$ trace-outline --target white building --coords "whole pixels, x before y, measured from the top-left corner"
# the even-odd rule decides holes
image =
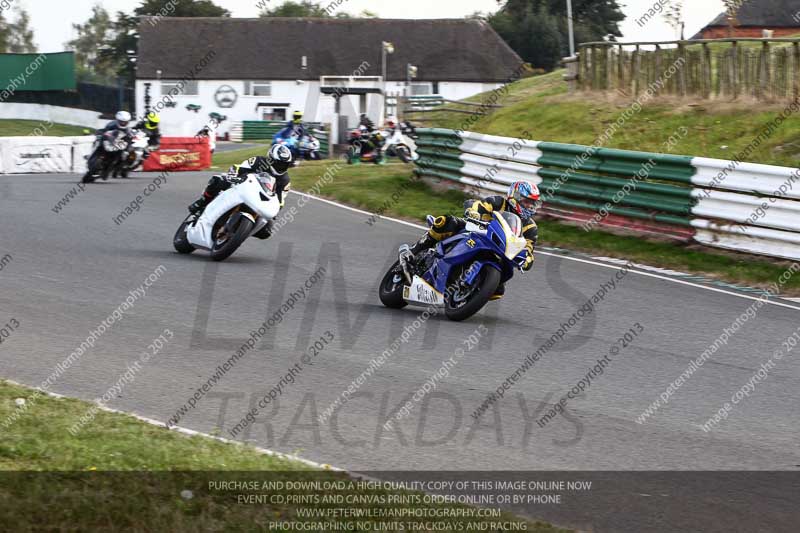
[[[137,110],[156,109],[161,115],[164,135],[192,135],[202,128],[214,114],[225,117],[218,130],[219,135],[226,135],[232,122],[247,120],[286,120],[296,110],[303,111],[305,121],[330,123],[334,117],[334,96],[321,94],[321,80],[332,77],[358,77],[364,81],[354,85],[371,88],[369,95],[342,97],[340,112],[348,117],[350,127],[356,124],[359,113],[365,112],[376,122],[382,120],[383,42],[391,42],[395,52],[386,56],[386,93],[437,94],[449,99],[461,99],[501,86],[517,73],[522,61],[488,24],[479,20],[463,19],[416,20],[412,19],[261,18],[241,19],[221,18],[143,18],[141,23],[136,88]],[[417,67],[417,77],[407,86],[407,68],[409,64]]]

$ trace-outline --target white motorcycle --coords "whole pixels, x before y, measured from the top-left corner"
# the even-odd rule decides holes
[[[120,175],[118,177],[127,178],[129,173],[137,169],[144,161],[150,150],[149,143],[149,137],[144,131],[138,130],[132,130],[130,143],[127,149],[123,154],[118,169],[115,173]]]
[[[182,222],[173,239],[174,248],[180,253],[185,254],[191,253],[198,248],[209,250],[212,260],[221,261],[232,255],[248,237],[266,238],[268,222],[276,217],[280,209],[280,201],[275,190],[276,182],[275,178],[267,174],[249,174],[245,180],[220,193],[205,209],[200,216],[191,214]]]
[[[417,147],[411,135],[415,135],[415,131],[412,125],[406,122],[402,122],[391,131],[381,131],[381,133],[386,140],[382,148],[382,150],[385,156],[397,156],[405,163],[409,163],[416,160],[420,157],[416,151]]]

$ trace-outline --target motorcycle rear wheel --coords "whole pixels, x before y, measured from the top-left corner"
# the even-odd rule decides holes
[[[379,288],[379,297],[384,306],[390,308],[399,309],[408,305],[403,296],[404,280],[402,274],[398,272],[399,268],[399,259],[392,266],[382,279]],[[399,276],[399,282],[397,279]]]
[[[360,162],[361,152],[360,148],[353,146],[349,146],[347,153],[347,160],[348,164],[357,164]]]
[[[445,314],[447,318],[453,321],[463,321],[472,316],[483,308],[497,289],[500,283],[501,275],[499,271],[489,266],[485,266],[478,275],[478,277],[470,289],[465,289],[466,292],[455,290],[448,291],[445,300]],[[463,300],[456,300],[458,296],[463,296]]]
[[[409,148],[405,146],[398,146],[397,151],[398,156],[404,163],[408,163],[412,162],[412,157]]]
[[[221,261],[227,258],[236,251],[241,244],[245,241],[252,231],[254,227],[254,222],[245,216],[241,216],[238,224],[234,232],[223,239],[220,239],[219,232],[224,230],[224,226],[218,230],[215,236],[211,251],[211,258],[215,261]]]

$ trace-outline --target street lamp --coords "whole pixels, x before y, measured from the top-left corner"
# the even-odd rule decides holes
[[[570,57],[575,57],[575,49],[574,34],[573,23],[572,4],[572,0],[567,0],[568,29],[569,36],[570,52]]]
[[[394,45],[390,42],[382,41],[382,73],[383,85],[384,115],[386,114],[387,104],[387,59],[387,55],[394,53]]]

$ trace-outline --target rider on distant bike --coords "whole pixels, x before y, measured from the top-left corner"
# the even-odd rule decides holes
[[[145,154],[144,160],[148,158],[151,151],[155,151],[159,148],[161,139],[161,134],[159,129],[160,119],[159,115],[154,112],[149,112],[144,119],[136,123],[132,128],[143,131],[148,137],[148,150]]]
[[[513,213],[519,216],[522,222],[522,236],[527,240],[526,249],[528,253],[522,269],[528,271],[532,267],[534,260],[533,252],[538,240],[538,227],[534,219],[537,210],[540,205],[540,195],[537,185],[524,181],[518,181],[511,184],[506,195],[497,195],[489,196],[481,200],[468,200],[464,203],[465,217],[488,222],[492,220],[492,212],[497,211],[505,211]],[[415,256],[432,247],[441,241],[464,231],[467,220],[449,215],[435,217],[432,226],[426,235],[411,247],[411,251]],[[496,299],[502,297],[505,289],[502,284],[492,298]]]
[[[130,131],[130,124],[132,117],[130,113],[126,111],[118,111],[115,116],[115,120],[108,122],[105,127],[99,129],[95,132],[96,138],[95,142],[96,146],[94,150],[88,158],[87,163],[90,172],[94,168],[97,157],[106,151],[103,146],[102,139],[104,134],[111,131],[123,130],[129,133]]]
[[[285,193],[290,189],[290,178],[287,171],[293,164],[293,156],[290,149],[284,145],[276,144],[271,147],[266,157],[262,156],[253,157],[239,164],[231,167],[227,175],[218,175],[212,176],[202,196],[188,207],[191,213],[199,216],[208,204],[222,192],[245,180],[249,174],[268,174],[276,179],[275,190],[282,208],[285,202]],[[271,237],[272,222],[271,220],[266,227],[253,236],[264,239]]]
[[[276,136],[283,138],[287,138],[294,135],[299,139],[306,135],[306,130],[303,121],[303,115],[301,111],[297,110],[293,112],[292,120],[287,123],[284,128],[279,131]]]

